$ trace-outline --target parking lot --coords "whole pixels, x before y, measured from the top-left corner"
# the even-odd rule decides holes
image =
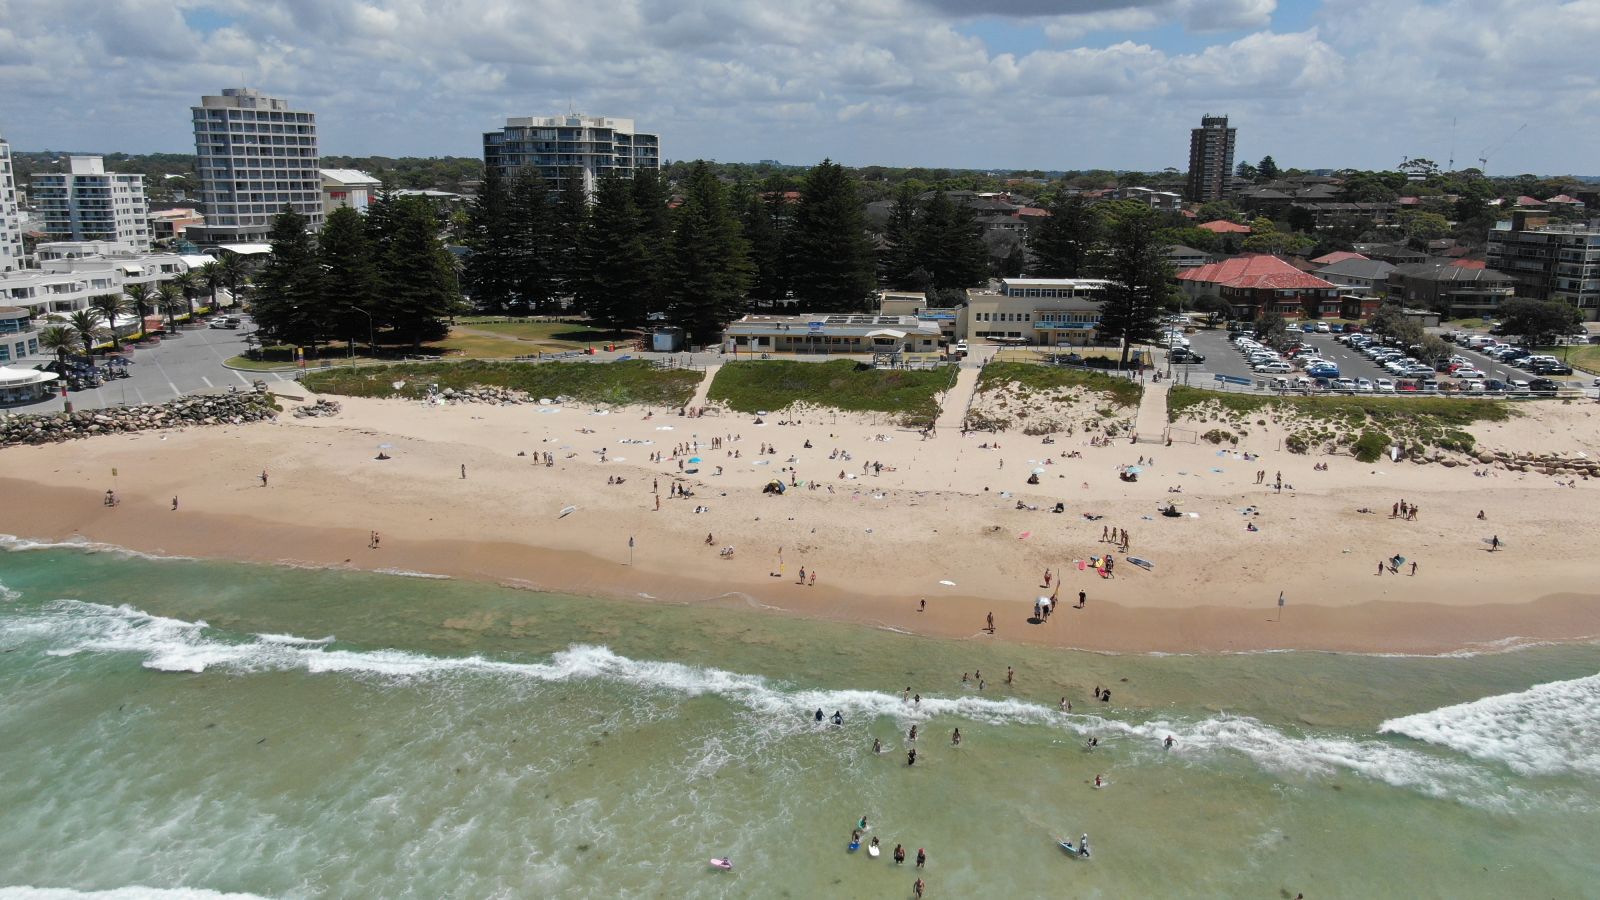
[[[1224,330],[1204,330],[1186,336],[1190,341],[1190,350],[1205,356],[1204,362],[1188,365],[1172,365],[1175,380],[1201,386],[1214,384],[1216,375],[1250,379],[1251,383],[1268,380],[1274,376],[1255,373],[1245,357],[1231,344]],[[1365,355],[1335,340],[1335,334],[1300,334],[1297,338],[1315,349],[1318,355],[1337,364],[1342,378],[1377,380],[1381,378],[1393,381],[1396,377]],[[1536,377],[1527,371],[1503,364],[1477,351],[1451,344],[1451,354],[1466,358],[1485,373],[1486,378],[1505,382],[1530,380]],[[1591,380],[1578,373],[1575,377],[1559,377],[1552,379],[1565,386],[1576,388],[1587,387]],[[1297,371],[1287,378],[1305,374]]]
[[[292,376],[229,370],[222,365],[225,359],[245,353],[244,334],[252,329],[248,324],[240,330],[212,329],[203,324],[183,327],[178,333],[165,337],[156,345],[123,351],[129,377],[107,380],[98,387],[69,392],[68,397],[76,410],[166,402],[179,396],[207,390],[224,390],[231,386],[246,387],[259,377],[273,383],[292,380]],[[58,391],[50,400],[8,407],[7,412],[45,413],[62,411],[64,402]]]

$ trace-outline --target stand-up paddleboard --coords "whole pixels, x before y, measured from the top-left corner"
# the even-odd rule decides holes
[[[879,846],[875,845],[869,846],[868,850],[869,856],[875,858],[879,856],[881,851]]]
[[[1138,557],[1126,557],[1126,561],[1134,565],[1147,570],[1152,570],[1154,565],[1151,561]]]
[[[732,864],[730,858],[713,858],[709,860],[709,864],[714,867],[725,871],[732,869]]]
[[[563,518],[576,511],[577,507],[573,505],[563,507],[558,516],[558,519]]]

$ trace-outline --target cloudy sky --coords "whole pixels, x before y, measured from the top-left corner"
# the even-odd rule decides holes
[[[1488,154],[1490,173],[1600,174],[1600,60],[1600,0],[696,0],[0,0],[0,131],[19,149],[193,151],[188,106],[226,86],[254,86],[319,114],[323,152],[332,154],[478,155],[481,133],[512,115],[549,115],[568,109],[637,119],[641,130],[660,132],[666,157],[809,163],[828,155],[850,164],[1067,169],[1185,167],[1188,131],[1204,113],[1228,114],[1239,129],[1239,158],[1273,155],[1282,166],[1388,168],[1413,155],[1469,166]]]

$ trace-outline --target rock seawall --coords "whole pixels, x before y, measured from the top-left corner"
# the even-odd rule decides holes
[[[225,394],[188,396],[157,405],[145,405],[51,414],[23,414],[0,416],[0,447],[23,444],[34,445],[61,442],[101,434],[120,433],[221,424],[238,424],[275,418],[277,411],[270,394],[263,392],[241,392]]]

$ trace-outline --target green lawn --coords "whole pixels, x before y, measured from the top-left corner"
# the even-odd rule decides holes
[[[692,397],[703,375],[689,370],[659,368],[644,360],[615,363],[502,363],[471,361],[410,363],[332,369],[308,372],[303,383],[316,392],[366,397],[423,397],[431,384],[443,388],[503,387],[523,391],[535,397],[569,396],[582,401],[615,405],[640,404],[681,407]]]
[[[812,363],[775,360],[728,363],[722,366],[710,388],[710,399],[726,403],[732,410],[748,413],[779,410],[797,402],[849,411],[894,413],[903,425],[930,425],[940,413],[936,395],[950,387],[952,377],[949,370],[879,370],[848,360]]]
[[[1139,403],[1144,388],[1137,382],[1091,370],[1066,368],[1019,362],[992,362],[984,367],[978,388],[980,392],[1015,382],[1034,390],[1051,391],[1063,388],[1081,387],[1108,395],[1119,406],[1133,406]]]
[[[586,347],[592,343],[603,343],[618,338],[614,333],[603,331],[581,322],[557,321],[510,320],[488,317],[474,317],[457,319],[457,332],[482,334],[495,338],[535,343],[542,346],[531,349],[523,348],[518,353],[535,352],[539,349],[572,349]]]

